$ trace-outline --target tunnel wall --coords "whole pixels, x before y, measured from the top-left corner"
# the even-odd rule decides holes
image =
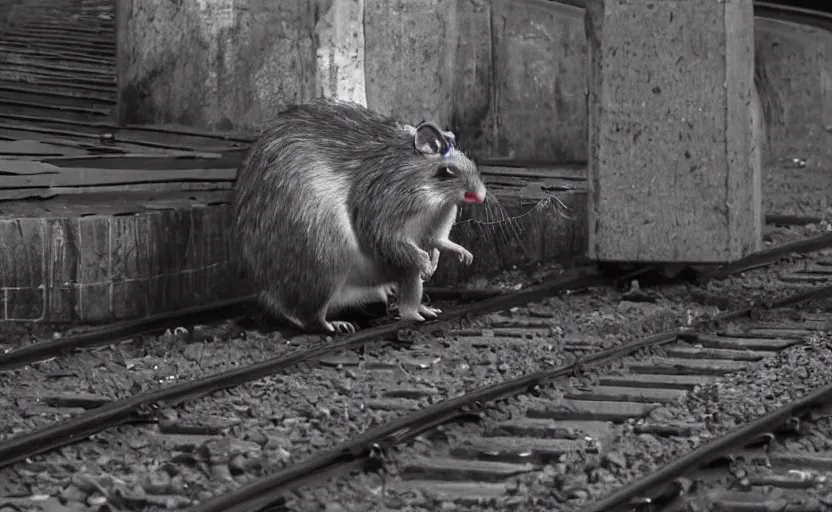
[[[430,118],[456,130],[463,146],[474,154],[536,160],[585,161],[587,157],[587,52],[583,8],[544,0],[232,0],[182,0],[175,2],[150,2],[119,0],[119,118],[122,123],[183,125],[219,131],[256,132],[286,105],[323,95],[353,100],[412,124]],[[757,17],[755,32],[759,84],[769,143],[765,160],[801,158],[811,165],[828,165],[832,159],[830,86],[832,33],[816,28]]]
[[[780,160],[800,159],[813,167],[826,167],[832,164],[832,80],[832,33],[820,28],[757,17],[755,31],[757,59],[757,73],[762,79],[760,91],[766,123],[767,132],[768,156]]]

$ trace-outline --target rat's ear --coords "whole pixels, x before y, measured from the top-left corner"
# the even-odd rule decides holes
[[[420,153],[426,156],[440,155],[445,153],[449,144],[442,132],[434,123],[428,122],[423,122],[416,128],[416,132],[414,136],[414,147]]]

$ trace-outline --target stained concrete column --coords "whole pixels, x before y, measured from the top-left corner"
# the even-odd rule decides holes
[[[316,79],[317,83],[316,92],[320,96],[350,101],[367,106],[367,99],[365,69],[364,0],[326,0],[317,4],[325,9],[321,12],[315,28],[317,39],[316,59],[317,69]]]
[[[118,117],[121,123],[152,124],[176,124],[217,130],[258,131],[285,105],[323,96],[353,101],[413,123],[429,118],[444,125],[457,118],[469,122],[468,117],[456,114],[454,98],[466,93],[464,104],[471,104],[472,93],[465,77],[457,81],[456,54],[460,39],[457,3],[463,13],[484,11],[481,0],[218,0],[189,0],[165,1],[117,0],[119,103]],[[478,19],[477,35],[487,34],[488,19]]]
[[[187,0],[167,1],[118,0],[117,18],[118,38],[119,119],[121,123],[150,124],[175,124],[216,130],[257,131],[287,104],[306,101],[317,96],[331,96],[366,103],[364,72],[363,0]]]
[[[590,51],[589,106],[589,257],[601,260],[615,260],[712,263],[732,261],[760,248],[762,227],[758,103],[754,89],[754,44],[752,0],[688,0],[681,2],[646,0],[587,0],[587,33]]]

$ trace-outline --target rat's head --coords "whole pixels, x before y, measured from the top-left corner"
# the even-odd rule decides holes
[[[481,178],[477,165],[456,147],[456,138],[453,132],[441,130],[436,124],[429,122],[423,122],[415,128],[409,127],[414,138],[413,142],[415,150],[419,155],[430,163],[427,177],[431,191],[441,195],[445,201],[456,203],[484,203],[486,195],[486,188]]]

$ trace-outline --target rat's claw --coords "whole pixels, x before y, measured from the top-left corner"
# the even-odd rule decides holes
[[[460,247],[456,250],[460,262],[466,265],[470,265],[474,259],[473,254],[469,251],[462,247]]]
[[[426,319],[431,320],[438,318],[439,313],[441,313],[441,309],[429,307],[425,305],[419,305],[419,314]]]
[[[334,321],[329,323],[334,331],[339,334],[351,334],[356,332],[357,330],[356,326],[353,323],[345,321]]]
[[[403,312],[400,310],[399,318],[404,321],[409,321],[413,320],[421,322],[426,320],[420,313],[420,310],[406,311]]]
[[[473,254],[466,250],[460,256],[460,261],[464,263],[466,265],[470,265],[473,261]]]

